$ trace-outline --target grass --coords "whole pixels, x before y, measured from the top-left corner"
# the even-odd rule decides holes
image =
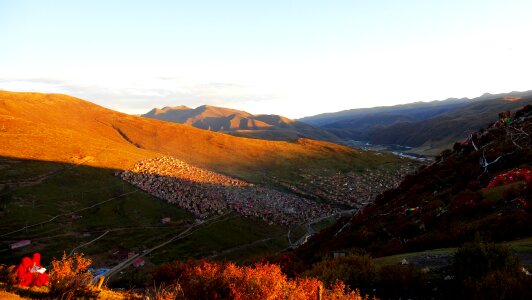
[[[321,231],[322,230],[328,228],[336,223],[337,219],[333,216],[322,220],[319,222],[312,225],[312,228],[317,232]]]
[[[377,268],[388,265],[393,265],[400,264],[403,259],[408,260],[412,258],[425,256],[430,255],[452,255],[456,250],[456,248],[442,248],[436,249],[426,251],[406,253],[395,255],[382,257],[373,259],[373,261]]]
[[[429,255],[444,255],[449,256],[453,255],[457,248],[441,248],[437,249],[429,250],[425,251],[405,253],[396,255],[374,258],[373,261],[378,268],[383,267],[381,266],[400,264],[403,259],[407,260],[418,257],[423,257]],[[518,240],[505,242],[500,244],[510,247],[515,253],[521,253],[532,254],[532,237],[528,238],[520,239]]]
[[[214,255],[221,251],[252,243],[255,241],[284,234],[287,230],[281,226],[269,225],[260,220],[248,219],[238,215],[232,214],[223,221],[210,225],[201,228],[188,237],[170,244],[163,249],[157,250],[154,254],[150,256],[150,260],[157,264],[165,261],[182,260],[191,257],[199,258]],[[241,257],[234,258],[244,260],[255,254],[247,251],[240,251]],[[287,243],[285,238],[285,242],[278,245],[278,248],[271,250],[277,251],[286,247]]]
[[[134,193],[114,199],[89,209],[74,214],[77,219],[72,219],[69,215],[60,217],[51,222],[23,230],[2,238],[4,248],[11,242],[24,239],[32,239],[31,246],[15,250],[0,251],[0,261],[7,263],[17,264],[21,256],[28,255],[35,251],[43,252],[43,262],[50,261],[52,257],[60,257],[63,251],[68,251],[94,239],[105,232],[109,231],[104,237],[78,250],[94,258],[95,265],[104,266],[112,261],[111,254],[120,249],[139,250],[152,247],[180,233],[193,223],[194,219],[189,213],[176,206],[151,196],[113,176],[114,170],[94,168],[85,166],[68,169],[57,163],[53,167],[66,170],[40,184],[19,189],[3,195],[3,217],[0,221],[1,234],[13,231],[29,225],[49,220],[52,216],[81,209],[129,192]],[[269,225],[264,222],[233,215],[227,220],[202,228],[187,238],[180,240],[154,252],[149,259],[156,263],[190,257],[201,257],[270,237],[285,234],[286,228]],[[237,251],[231,254],[234,258],[246,259],[262,251],[258,245],[250,247],[250,251]],[[274,252],[286,247],[286,243],[277,242],[264,251]],[[31,176],[36,172],[32,168],[21,171],[21,176]],[[172,221],[168,224],[162,224],[159,219],[163,217],[170,217]]]

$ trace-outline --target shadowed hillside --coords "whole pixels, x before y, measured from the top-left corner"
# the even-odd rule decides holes
[[[228,133],[239,136],[271,140],[294,141],[300,138],[306,138],[336,142],[340,141],[336,136],[322,129],[277,115],[253,115],[244,111],[206,105],[193,109],[183,106],[156,108],[141,116],[149,118],[190,125],[199,128],[219,132]]]
[[[308,258],[320,253],[356,248],[362,248],[377,256],[428,249],[453,246],[472,240],[477,236],[489,241],[506,241],[521,237],[529,237],[532,233],[532,106],[529,105],[510,116],[504,116],[489,128],[473,133],[467,141],[455,144],[452,151],[446,150],[440,154],[432,165],[420,168],[415,174],[407,176],[398,188],[387,191],[377,197],[373,203],[368,205],[346,222],[340,222],[333,228],[319,234],[299,251]]]

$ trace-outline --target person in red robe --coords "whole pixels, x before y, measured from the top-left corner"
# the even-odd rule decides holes
[[[40,287],[44,285],[48,284],[49,279],[47,274],[44,272],[39,272],[35,271],[33,274],[34,282],[33,282],[36,286]],[[32,267],[35,267],[42,268],[42,264],[41,266],[40,261],[41,255],[38,253],[34,253],[32,259]]]
[[[32,259],[28,257],[24,257],[21,263],[18,267],[16,271],[17,279],[19,286],[28,287],[34,285],[40,287],[47,284],[49,280],[48,276],[45,272],[41,272],[38,270],[42,269],[42,265],[40,263],[40,259],[41,257],[39,253],[34,253]]]
[[[29,271],[32,266],[32,260],[28,257],[24,257],[21,263],[18,267],[16,272],[18,285],[22,286],[27,287],[31,285],[33,281],[33,274]]]

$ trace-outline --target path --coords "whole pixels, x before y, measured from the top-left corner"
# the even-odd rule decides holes
[[[27,229],[33,227],[49,223],[60,217],[75,214],[82,211],[87,210],[119,198],[138,192],[137,188],[136,190],[129,192],[124,193],[115,197],[110,198],[92,205],[87,207],[82,208],[74,211],[69,212],[56,215],[49,219],[49,220],[29,225],[27,225],[17,230],[1,234],[0,237],[4,237]]]
[[[191,225],[188,228],[177,235],[162,243],[140,253],[132,257],[125,260],[114,267],[103,275],[108,279],[118,272],[129,266],[132,262],[139,258],[143,257],[150,253],[175,241],[189,236],[195,232],[203,227],[206,227],[218,222],[224,221],[229,219],[233,217],[221,219],[229,214],[227,213],[222,215],[211,218],[200,223]]]
[[[7,181],[0,182],[1,185],[8,187],[10,192],[14,190],[35,185],[39,184],[48,179],[52,177],[72,169],[77,167],[93,159],[93,157],[87,157],[78,163],[74,164],[69,167],[63,168],[56,170],[51,171],[46,173],[29,178],[21,180],[15,182]]]
[[[312,220],[305,224],[305,227],[307,230],[306,234],[296,241],[297,242],[292,243],[289,234],[290,236],[290,229],[288,233],[288,238],[290,245],[291,248],[296,248],[303,244],[307,242],[308,238],[309,238],[315,234],[316,232],[312,227],[312,225],[331,217],[343,215],[353,215],[353,213],[357,211],[354,209],[348,209],[350,210],[345,210],[329,215],[317,218],[313,220]]]
[[[85,246],[89,245],[94,242],[98,240],[106,235],[111,231],[108,230],[103,233],[103,234],[92,240],[88,242],[78,246],[72,249],[68,256],[69,257],[73,255],[74,251]]]

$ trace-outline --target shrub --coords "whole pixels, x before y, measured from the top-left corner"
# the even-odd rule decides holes
[[[492,271],[478,279],[468,278],[462,282],[462,289],[461,296],[465,299],[518,299],[529,299],[530,295],[532,295],[532,276],[526,276],[523,272],[507,271]]]
[[[457,250],[452,259],[451,266],[457,279],[461,280],[469,278],[478,278],[492,271],[498,271],[519,272],[519,261],[516,257],[512,255],[511,250],[507,247],[500,245],[483,243],[481,242],[474,242],[465,244]]]
[[[200,260],[189,260],[188,262],[167,264],[154,273],[154,279],[158,280],[162,279],[167,280],[175,279],[174,285],[178,284],[180,288],[179,292],[171,291],[167,293],[187,299],[307,299],[316,298],[321,291],[322,299],[362,299],[358,291],[352,291],[339,281],[333,284],[330,290],[326,290],[322,282],[314,278],[302,278],[290,279],[283,273],[278,265],[272,264],[256,264],[252,266],[244,267],[238,266],[232,263],[219,263]],[[163,299],[163,293],[159,293]]]
[[[73,255],[68,258],[65,252],[61,260],[53,259],[52,264],[52,268],[50,274],[50,298],[73,299],[88,297],[95,293],[95,289],[90,285],[93,278],[92,274],[87,269],[91,263],[91,259],[83,257],[83,254],[74,253]]]
[[[451,201],[451,205],[450,207],[452,212],[459,215],[464,215],[469,214],[475,212],[478,203],[482,200],[482,196],[477,192],[473,192],[466,190],[458,195]]]
[[[16,282],[16,275],[15,268],[16,268],[13,264],[12,266],[0,265],[0,282],[6,283],[9,284],[15,284]]]
[[[426,291],[427,283],[427,275],[421,272],[412,265],[389,265],[381,267],[378,273],[378,278],[379,296],[383,298],[404,298],[402,297],[410,298],[422,295],[428,291]]]
[[[328,285],[332,285],[339,280],[344,282],[352,288],[359,288],[364,292],[368,292],[375,281],[376,273],[371,257],[367,255],[352,254],[344,257],[332,258],[327,258],[320,262],[313,265],[311,269],[305,273],[305,275],[315,277],[319,279]]]

